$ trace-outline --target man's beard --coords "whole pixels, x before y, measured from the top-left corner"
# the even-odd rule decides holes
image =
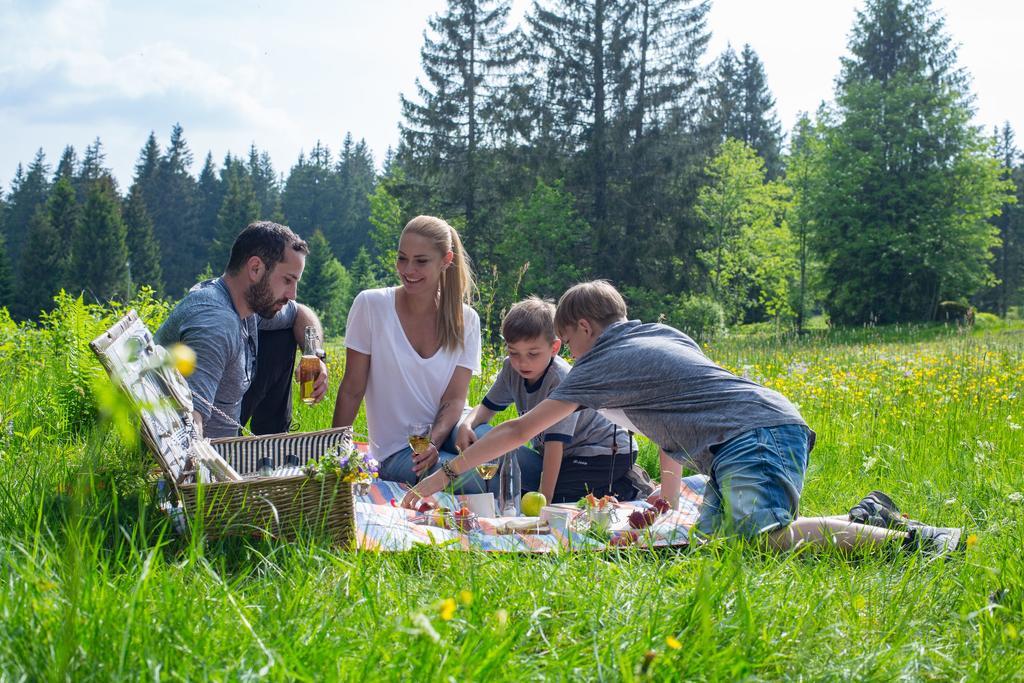
[[[273,318],[283,305],[287,303],[287,299],[274,299],[270,283],[270,271],[268,270],[261,279],[246,290],[245,296],[248,306],[263,318]]]

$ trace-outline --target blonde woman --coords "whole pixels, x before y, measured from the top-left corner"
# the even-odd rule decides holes
[[[474,280],[458,232],[441,218],[419,215],[405,226],[399,240],[396,265],[400,286],[363,291],[356,297],[349,312],[346,336],[346,369],[337,396],[333,422],[335,426],[351,425],[365,398],[371,454],[381,462],[381,478],[412,485],[456,456],[452,432],[464,412],[471,375],[480,371],[480,328],[478,315],[468,304]],[[430,424],[429,444],[415,453],[408,442],[415,425]],[[482,492],[486,488],[475,472],[461,478],[458,487],[467,492]]]

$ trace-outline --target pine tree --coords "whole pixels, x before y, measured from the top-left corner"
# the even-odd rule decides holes
[[[54,175],[53,182],[56,183],[59,179],[64,178],[72,180],[78,167],[78,163],[76,151],[73,146],[69,145],[64,148],[56,170]]]
[[[247,169],[240,160],[230,160],[226,168],[226,190],[224,199],[218,215],[218,224],[217,235],[209,251],[209,259],[214,270],[223,269],[227,265],[232,244],[238,235],[245,227],[258,218],[260,208]]]
[[[467,248],[472,252],[476,246],[477,206],[481,189],[481,147],[486,144],[489,129],[502,110],[496,105],[506,84],[505,76],[517,59],[518,51],[514,48],[515,35],[505,27],[511,7],[510,0],[448,0],[446,11],[429,19],[429,31],[425,33],[420,57],[427,81],[416,80],[417,102],[402,95],[403,121],[400,125],[408,165],[419,167],[415,178],[432,180],[431,186],[421,188],[420,196],[424,199],[437,192],[447,201],[436,209],[445,215],[460,214],[465,215]]]
[[[23,255],[21,260],[16,300],[17,300],[16,315],[23,319],[35,318],[42,311],[51,309],[53,297],[61,287],[62,261],[67,249],[67,243],[61,242],[58,233],[51,224],[49,214],[43,206],[39,206],[31,219]]]
[[[72,249],[72,272],[77,289],[85,291],[93,299],[101,302],[113,299],[124,300],[130,296],[132,287],[129,277],[128,264],[129,257],[126,242],[126,228],[121,216],[120,205],[112,179],[108,176],[103,176],[93,183],[87,198]]]
[[[595,275],[633,280],[644,269],[660,281],[671,264],[675,234],[683,228],[677,223],[694,198],[679,193],[679,188],[694,185],[702,164],[692,140],[701,59],[708,39],[706,25],[707,3],[697,0],[634,0],[627,2],[576,0],[555,3],[537,0],[529,16],[535,110],[534,140],[541,155],[567,158],[566,189],[580,200],[582,217],[594,228]],[[642,270],[633,267],[641,246],[664,257]]]
[[[206,245],[212,243],[217,234],[217,215],[224,200],[224,184],[218,175],[212,157],[212,153],[208,152],[196,186],[196,226],[199,237]]]
[[[781,126],[774,110],[775,101],[768,86],[764,67],[757,54],[749,44],[745,44],[739,58],[729,45],[717,61],[715,71],[703,116],[705,129],[716,145],[729,138],[741,140],[753,148],[764,161],[769,179],[775,179],[781,172]]]
[[[339,194],[338,218],[329,233],[325,231],[325,235],[330,243],[333,252],[341,262],[351,263],[361,246],[369,245],[372,226],[369,220],[370,212],[370,195],[373,193],[376,181],[373,158],[364,139],[355,144],[350,133],[345,138],[337,167]]]
[[[39,149],[26,172],[20,164],[12,181],[7,203],[6,215],[4,220],[7,240],[7,246],[12,265],[20,263],[22,248],[28,232],[29,224],[37,209],[46,203],[50,187],[48,179],[49,171],[43,151]]]
[[[348,273],[331,252],[329,245],[321,230],[316,230],[309,242],[310,252],[306,259],[300,290],[300,300],[310,306],[319,313],[326,334],[334,336],[343,334],[350,299],[351,279]]]
[[[123,215],[126,231],[126,243],[130,267],[129,276],[134,286],[148,285],[157,297],[163,296],[163,285],[159,249],[153,234],[153,224],[146,208],[140,185],[133,185],[124,203]]]
[[[79,167],[73,178],[73,182],[77,196],[77,200],[80,204],[84,204],[94,182],[105,176],[111,176],[111,171],[104,166],[106,156],[100,139],[98,136],[86,149]]]
[[[10,261],[7,254],[6,243],[2,230],[0,230],[0,308],[5,308],[9,311],[16,305],[14,281],[11,270]],[[3,206],[0,203],[0,213],[2,213]]]
[[[154,224],[154,233],[159,246],[165,287],[170,295],[174,296],[186,290],[194,284],[196,276],[206,264],[208,244],[199,230],[196,212],[196,182],[189,172],[192,161],[192,155],[184,138],[183,129],[178,123],[172,129],[169,145],[159,159],[152,193],[143,186],[143,198]],[[148,161],[148,142],[144,161]]]
[[[339,195],[337,177],[332,162],[332,156],[328,147],[317,140],[308,160],[301,154],[295,166],[293,166],[286,181],[281,200],[284,217],[288,225],[299,235],[311,235],[317,228],[329,233],[332,224],[337,220]]]
[[[350,269],[352,285],[351,295],[345,307],[350,304],[355,295],[364,290],[377,288],[382,286],[384,282],[378,275],[377,268],[367,248],[361,247]]]
[[[281,215],[280,190],[277,177],[274,171],[269,154],[265,151],[261,153],[257,151],[255,144],[250,147],[248,162],[248,172],[259,207],[258,218],[262,220],[276,220]]]
[[[78,231],[78,225],[81,213],[75,189],[69,176],[61,175],[52,188],[48,202],[48,211],[50,224],[56,235],[57,244],[60,245],[54,265],[57,269],[57,280],[59,287],[69,289],[73,281],[71,270],[72,255],[70,248]]]
[[[837,110],[827,138],[820,195],[815,200],[818,215],[815,245],[822,259],[827,308],[834,321],[854,323],[928,320],[934,317],[941,300],[964,300],[992,282],[991,251],[998,238],[988,219],[998,211],[1010,190],[978,129],[972,125],[971,97],[964,72],[956,66],[956,54],[941,17],[927,0],[869,0],[858,14],[837,86]]]

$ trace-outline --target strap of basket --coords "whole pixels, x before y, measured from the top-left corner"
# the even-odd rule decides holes
[[[202,396],[194,392],[193,393],[193,399],[197,399],[215,414],[229,422],[234,427],[238,429],[246,436],[255,436],[252,432],[242,425],[236,420],[222,411]]]

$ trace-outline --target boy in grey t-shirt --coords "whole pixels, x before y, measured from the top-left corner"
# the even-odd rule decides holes
[[[586,409],[570,414],[533,437],[533,449],[523,446],[516,450],[522,473],[524,490],[539,490],[549,502],[574,502],[589,493],[599,496],[609,494],[625,500],[635,499],[638,494],[650,492],[639,487],[633,468],[636,457],[630,433],[590,410]],[[571,366],[557,354],[561,345],[554,332],[554,305],[533,296],[514,305],[502,321],[502,335],[507,345],[508,355],[501,370],[481,403],[473,409],[460,425],[456,444],[462,450],[490,431],[489,420],[510,405],[514,405],[520,415],[525,414],[548,397],[569,373]]]
[[[799,502],[814,436],[794,406],[780,394],[732,374],[710,361],[690,338],[668,326],[627,320],[625,302],[615,288],[603,280],[574,285],[560,299],[555,318],[555,327],[577,361],[572,370],[550,396],[527,414],[498,426],[450,463],[449,472],[440,472],[415,485],[402,501],[409,508],[446,485],[448,479],[534,436],[583,407],[596,409],[620,426],[643,433],[660,446],[662,494],[672,506],[677,506],[682,465],[686,463],[709,477],[697,524],[703,532],[726,531],[750,538],[761,536],[777,548],[788,549],[804,544],[853,548],[900,544],[907,549],[942,555],[957,549],[962,530],[901,523],[889,498],[875,491],[845,516],[799,517]],[[864,506],[871,507],[866,516],[854,513]]]

